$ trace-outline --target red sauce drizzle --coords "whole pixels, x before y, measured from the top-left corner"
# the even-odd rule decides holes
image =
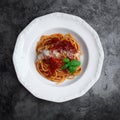
[[[53,58],[54,57],[50,57],[43,60],[46,64],[50,65],[49,66],[49,75],[47,76],[50,76],[56,72],[54,71],[58,68],[59,68],[63,66],[63,63],[61,59]]]
[[[54,44],[53,45],[50,49],[51,50],[55,50],[62,51],[60,50],[69,51],[73,53],[76,53],[77,51],[75,47],[71,44],[71,42],[65,40],[61,41],[57,38],[53,38],[52,40],[51,38],[50,44]]]
[[[46,43],[46,45],[54,44],[60,41],[59,38],[52,38],[51,40]]]

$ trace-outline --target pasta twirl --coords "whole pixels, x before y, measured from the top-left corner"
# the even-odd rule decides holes
[[[60,83],[64,81],[66,79],[72,79],[76,76],[80,74],[82,69],[81,66],[79,66],[75,68],[75,72],[73,73],[72,74],[69,70],[70,67],[68,63],[68,69],[62,69],[62,65],[63,67],[65,63],[63,61],[64,58],[68,58],[70,60],[76,60],[80,61],[81,51],[79,43],[76,41],[72,34],[64,34],[56,33],[58,34],[47,35],[43,35],[38,42],[36,48],[36,52],[37,56],[36,63],[35,61],[37,71],[46,78],[54,82]]]

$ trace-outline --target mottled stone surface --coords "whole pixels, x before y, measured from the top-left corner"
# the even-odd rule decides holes
[[[0,120],[120,120],[120,0],[0,0]],[[75,99],[71,101],[59,104],[46,101],[42,100],[36,98],[27,91],[19,82],[16,76],[12,61],[12,55],[17,36],[24,27],[33,19],[38,16],[44,15],[48,13],[55,12],[57,11],[68,13],[79,16],[88,22],[98,33],[100,37],[105,53],[105,57],[104,64],[101,76],[99,80],[83,97]]]

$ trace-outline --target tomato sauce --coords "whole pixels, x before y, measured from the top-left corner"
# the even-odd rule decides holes
[[[60,59],[55,58],[51,57],[45,59],[43,60],[47,65],[48,63],[49,69],[49,76],[50,76],[55,73],[55,70],[62,67],[63,65],[63,61]]]
[[[52,38],[51,40],[46,43],[46,45],[54,44],[60,41],[60,39],[58,38]]]
[[[71,44],[71,42],[65,40],[61,41],[57,38],[53,38],[55,39],[51,39],[51,44],[53,44],[53,46],[49,49],[51,50],[55,50],[59,51],[63,50],[67,52],[68,51],[73,52],[71,53],[76,53],[77,51],[75,47]]]

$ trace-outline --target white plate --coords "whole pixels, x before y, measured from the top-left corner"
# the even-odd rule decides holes
[[[25,87],[35,96],[38,98],[56,102],[62,102],[70,100],[81,96],[85,94],[95,83],[98,79],[100,75],[103,63],[104,55],[103,49],[99,38],[98,35],[95,30],[82,19],[81,18],[76,16],[63,13],[61,13],[55,12],[57,13],[52,13],[35,19],[19,34],[15,47],[13,55],[13,61],[17,76],[19,80],[23,85]],[[67,80],[58,86],[56,83],[50,81],[43,77],[36,71],[35,62],[36,57],[35,48],[38,40],[40,39],[41,35],[47,34],[51,34],[52,33],[72,33],[78,41],[80,43],[82,51],[83,54],[81,58],[83,71],[82,72],[75,80]]]

